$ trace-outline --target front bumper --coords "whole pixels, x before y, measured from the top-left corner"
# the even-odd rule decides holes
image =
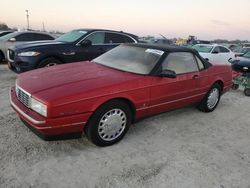
[[[87,113],[74,115],[55,118],[46,118],[33,111],[25,106],[17,99],[14,87],[10,89],[10,103],[12,107],[20,117],[23,122],[33,131],[39,136],[44,139],[47,140],[53,140],[53,137],[57,138],[61,136],[63,138],[68,136],[66,135],[79,135],[82,133],[87,121],[91,115],[91,113]]]
[[[9,51],[8,54],[7,58],[8,62],[8,65],[9,69],[10,69],[15,72],[18,73],[20,73],[28,71],[35,69],[38,61],[39,61],[37,57],[20,57],[16,55],[13,60],[10,58]]]

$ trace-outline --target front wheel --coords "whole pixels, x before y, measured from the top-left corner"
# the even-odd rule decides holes
[[[214,84],[203,99],[200,103],[198,107],[200,111],[205,112],[210,112],[214,111],[214,110],[217,106],[220,100],[221,94],[221,87],[218,83]]]
[[[85,129],[85,133],[89,140],[91,140],[95,145],[100,146],[107,146],[112,145],[118,142],[124,137],[130,126],[131,125],[132,115],[130,107],[125,103],[122,101],[118,100],[114,100],[107,103],[106,103],[99,108],[97,110],[92,116],[89,121]]]
[[[245,88],[244,90],[244,94],[247,96],[250,96],[250,88]]]

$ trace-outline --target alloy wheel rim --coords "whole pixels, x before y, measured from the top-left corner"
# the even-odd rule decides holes
[[[49,63],[44,67],[49,67],[57,65],[57,63]]]
[[[124,131],[125,130],[127,118],[125,112],[120,109],[112,109],[103,115],[98,125],[98,133],[101,138],[106,141],[112,141],[119,137]]]
[[[219,90],[216,88],[215,88],[211,90],[208,97],[207,104],[207,105],[210,110],[214,108],[217,104],[219,100]]]

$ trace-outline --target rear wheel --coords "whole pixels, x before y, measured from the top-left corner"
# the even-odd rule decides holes
[[[200,103],[198,107],[200,111],[205,112],[212,112],[217,106],[220,100],[221,94],[221,86],[219,84],[215,83],[211,88],[203,99]]]
[[[244,94],[247,96],[250,96],[250,88],[245,88],[244,90]]]
[[[124,137],[130,126],[131,125],[132,115],[130,107],[125,103],[122,101],[118,100],[114,100],[107,103],[106,103],[96,110],[96,111],[92,116],[89,121],[85,129],[85,132],[89,140],[91,140],[95,145],[100,146],[107,146],[112,145],[118,142]]]
[[[53,66],[63,63],[61,61],[55,58],[47,58],[43,60],[39,63],[38,68],[47,67]]]

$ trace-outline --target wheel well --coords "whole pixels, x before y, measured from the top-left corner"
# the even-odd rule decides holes
[[[135,120],[136,110],[134,103],[130,100],[126,98],[115,98],[110,100],[109,100],[105,102],[99,106],[98,107],[98,108],[102,106],[103,104],[116,100],[122,101],[128,105],[132,112],[132,122],[136,121]]]
[[[47,56],[42,58],[39,62],[40,64],[41,62],[42,61],[46,59],[53,58],[58,60],[63,63],[65,62],[60,58],[61,57],[54,55],[50,55],[52,56]],[[38,65],[39,65],[39,64],[38,63]]]
[[[224,83],[220,80],[217,81],[213,84],[217,84],[216,83],[220,85],[221,89],[221,91],[223,91],[224,85]]]

